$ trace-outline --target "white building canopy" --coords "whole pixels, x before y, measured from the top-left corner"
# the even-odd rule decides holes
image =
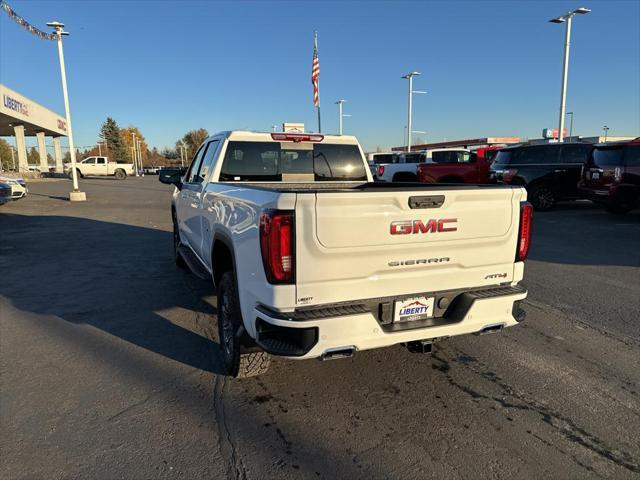
[[[48,109],[28,98],[5,86],[0,83],[0,136],[9,136],[14,135],[14,125],[24,125],[25,135],[35,135],[39,132],[44,132],[46,136],[58,137],[67,135],[66,124],[64,117]]]

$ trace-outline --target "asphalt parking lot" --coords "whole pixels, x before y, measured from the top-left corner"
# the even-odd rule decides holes
[[[92,179],[81,181],[90,201],[72,205],[64,199],[71,185],[67,180],[31,183],[29,198],[0,207],[0,478],[381,478],[639,478],[640,470],[640,211],[615,217],[586,202],[562,205],[554,211],[535,214],[533,247],[525,272],[527,321],[498,335],[461,337],[437,344],[433,357],[411,354],[400,346],[360,353],[352,359],[329,362],[276,360],[266,376],[236,381],[218,375],[215,299],[211,285],[175,268],[171,252],[170,189],[153,178],[118,180]]]

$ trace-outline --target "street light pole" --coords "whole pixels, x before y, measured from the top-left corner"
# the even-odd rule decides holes
[[[77,170],[76,169],[76,153],[74,145],[68,95],[65,64],[64,59],[64,55],[62,41],[62,37],[70,34],[64,30],[64,24],[57,22],[49,22],[47,25],[54,28],[54,30],[57,35],[58,50],[64,101],[66,122],[68,134],[68,140],[70,152],[72,174],[73,190],[69,196],[70,201],[86,201],[86,193],[79,190]]]
[[[139,168],[142,175],[143,177],[144,175],[144,169],[142,159],[142,152],[141,148],[142,140],[138,139],[137,140],[137,148],[139,163]]]
[[[569,137],[572,141],[573,140],[572,137],[573,117],[573,112],[567,112],[566,116],[567,115],[570,115],[570,122]]]
[[[134,168],[136,177],[140,176],[139,175],[137,157],[136,140],[136,136],[135,132],[132,132],[132,155]]]
[[[343,104],[347,101],[343,99],[341,99],[339,100],[334,103],[338,105],[339,113],[339,135],[343,135]]]
[[[413,90],[413,77],[421,74],[414,71],[402,77],[403,79],[407,79],[409,84],[408,97],[408,111],[407,134],[407,152],[411,152],[412,128],[412,97],[414,93],[418,93],[425,94],[426,92]]]
[[[577,14],[587,14],[592,10],[582,7],[577,9],[562,16],[549,20],[552,23],[566,23],[564,48],[563,67],[561,93],[559,121],[558,138],[558,142],[563,142],[563,133],[565,116],[567,83],[568,77],[568,68],[572,18]]]
[[[603,126],[604,136],[604,140],[605,144],[607,142],[607,138],[609,129],[609,127],[605,125],[606,126]]]

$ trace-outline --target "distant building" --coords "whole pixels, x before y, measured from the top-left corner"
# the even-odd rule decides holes
[[[594,136],[588,137],[576,136],[571,137],[565,137],[564,142],[588,143],[592,144],[597,143],[605,143],[605,136]],[[638,136],[617,136],[607,135],[606,140],[608,142],[612,142],[627,141],[634,140]],[[541,138],[536,139],[530,139],[525,143],[532,144],[536,144],[557,143],[557,139]]]
[[[520,137],[482,137],[480,138],[476,138],[456,140],[412,145],[411,148],[412,151],[428,150],[440,148],[467,148],[472,149],[496,145],[507,145],[520,143]],[[402,146],[400,147],[393,147],[391,151],[406,151],[406,146]]]

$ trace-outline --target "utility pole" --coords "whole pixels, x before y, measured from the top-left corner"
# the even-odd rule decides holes
[[[47,25],[54,28],[54,30],[57,35],[58,50],[64,101],[66,124],[68,133],[67,137],[70,151],[71,168],[72,172],[73,191],[69,195],[69,201],[86,201],[86,193],[79,190],[77,170],[76,167],[76,154],[74,146],[70,111],[64,57],[62,41],[62,36],[68,36],[69,32],[64,31],[64,24],[57,22],[48,22]]]
[[[562,16],[549,20],[552,23],[566,23],[564,47],[563,66],[561,93],[559,119],[558,138],[558,142],[562,143],[564,135],[563,135],[565,116],[568,73],[569,56],[572,18],[577,14],[587,14],[591,12],[591,10],[587,8],[581,7]]]
[[[100,142],[97,142],[97,145],[99,149],[99,156],[102,156],[101,150],[101,146]]]

